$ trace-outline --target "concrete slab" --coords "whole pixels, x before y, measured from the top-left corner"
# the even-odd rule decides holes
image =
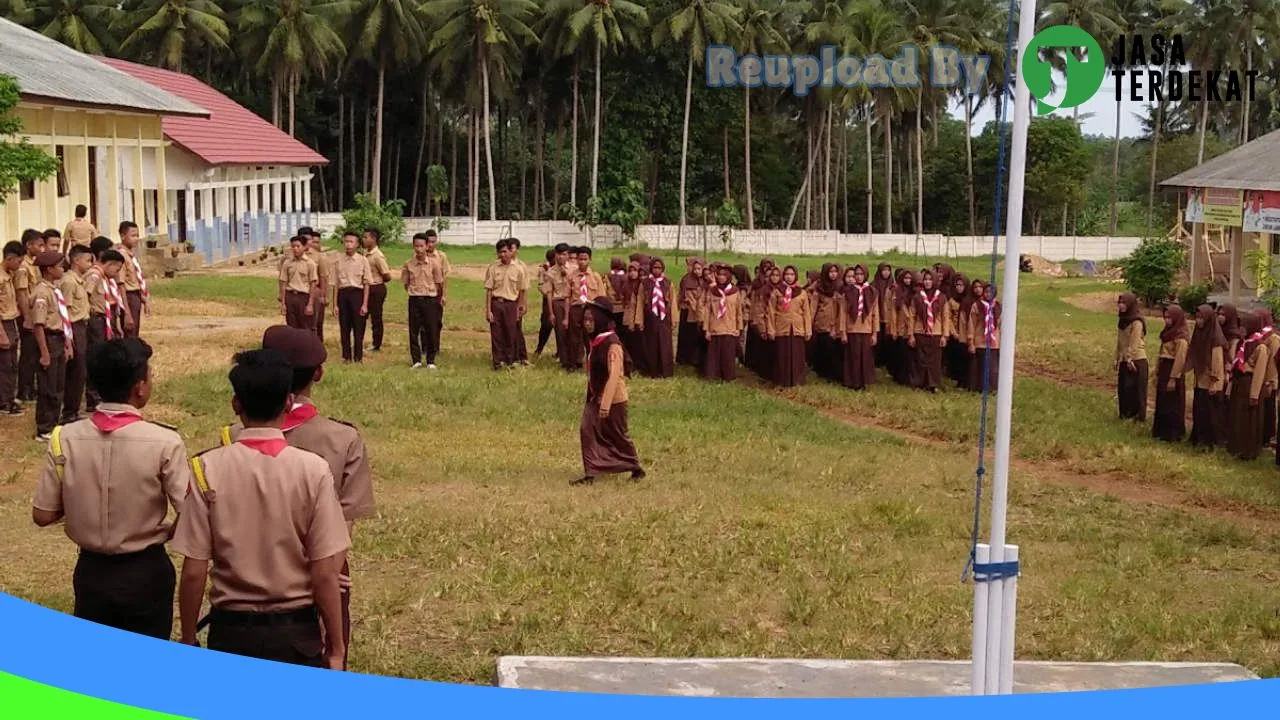
[[[907,697],[969,695],[971,664],[967,661],[868,661],[846,660],[601,658],[508,657],[498,660],[497,677],[499,687],[513,688],[638,695],[802,698]],[[1238,665],[1223,663],[1164,663],[1142,662],[1089,663],[1016,661],[1014,693],[1027,693],[1142,688],[1258,679],[1255,674]]]

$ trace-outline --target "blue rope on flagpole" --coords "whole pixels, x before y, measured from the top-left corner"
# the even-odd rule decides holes
[[[1014,29],[1018,0],[1009,0],[1004,77],[998,101],[997,119],[999,136],[993,227],[993,241],[990,259],[990,286],[995,287],[999,243],[1003,230],[1003,211],[1006,168],[1007,127],[1005,119],[1008,104],[1006,100],[1011,84],[1013,58],[1017,50]],[[982,381],[980,425],[977,447],[977,460],[974,509],[970,551],[961,578],[962,583],[972,577],[978,582],[990,581],[1002,575],[986,566],[976,567],[976,555],[980,532],[983,484],[986,471],[985,460],[989,399],[991,394],[989,376],[991,349],[988,343],[982,354]]]

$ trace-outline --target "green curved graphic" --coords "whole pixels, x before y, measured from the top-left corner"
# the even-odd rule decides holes
[[[1036,102],[1038,114],[1045,115],[1057,109],[1067,109],[1081,105],[1093,97],[1101,87],[1105,74],[1104,54],[1098,41],[1085,30],[1075,26],[1059,25],[1043,29],[1036,34],[1022,55],[1020,65],[1021,74]],[[1067,49],[1058,56],[1064,61],[1065,94],[1057,105],[1051,105],[1043,100],[1053,93],[1053,68],[1050,63],[1042,61],[1039,54],[1042,49]],[[1075,51],[1079,48],[1086,48],[1087,54],[1082,57]]]
[[[59,720],[63,718],[79,720],[89,719],[98,720],[192,720],[187,718],[127,706],[74,693],[0,672],[0,716],[8,720]]]

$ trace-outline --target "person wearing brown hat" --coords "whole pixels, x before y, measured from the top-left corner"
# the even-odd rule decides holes
[[[327,352],[322,341],[312,332],[278,324],[265,330],[262,341],[262,349],[278,352],[287,359],[293,369],[292,393],[295,399],[284,415],[281,430],[290,446],[316,454],[328,462],[333,478],[333,483],[349,533],[353,531],[354,522],[371,514],[375,508],[368,453],[364,442],[355,426],[339,420],[320,416],[311,396],[313,386],[322,379]],[[345,639],[344,647],[350,649],[350,598],[351,584],[349,560],[344,556],[340,575],[343,635]],[[226,447],[238,441],[244,425],[237,423],[221,429],[221,444]],[[346,669],[346,657],[344,653],[342,669]]]
[[[36,411],[36,437],[46,441],[59,420],[63,408],[67,361],[74,357],[73,332],[66,301],[58,285],[64,273],[63,267],[64,255],[55,251],[45,251],[36,256],[35,265],[40,271],[42,279],[32,291],[31,322],[38,350],[38,363],[35,380],[37,400]]]
[[[633,481],[645,477],[635,446],[628,433],[628,394],[626,384],[629,363],[626,351],[617,335],[613,317],[615,306],[607,296],[600,296],[584,305],[583,327],[589,338],[587,363],[588,387],[580,424],[580,438],[584,475],[571,483],[575,485],[592,484],[600,475],[629,473]]]

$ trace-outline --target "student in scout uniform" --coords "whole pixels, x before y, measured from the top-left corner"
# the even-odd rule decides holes
[[[841,340],[843,347],[841,371],[841,381],[846,387],[856,390],[864,390],[875,382],[875,351],[881,326],[879,314],[880,304],[876,288],[867,281],[867,271],[865,266],[859,264],[845,271],[842,292],[842,317]]]
[[[983,391],[984,371],[987,391],[994,393],[998,391],[999,358],[1002,306],[996,298],[997,287],[976,279],[971,287],[981,287],[983,294],[981,299],[972,304],[967,313],[969,328],[966,334],[969,341],[969,376],[966,386],[976,392]]]
[[[647,377],[668,378],[674,376],[673,336],[672,329],[673,320],[672,316],[675,306],[675,292],[672,282],[665,274],[665,263],[661,258],[653,257],[649,261],[650,271],[642,286],[642,300],[644,304],[643,329],[644,362],[643,369]]]
[[[1261,318],[1256,313],[1242,313],[1245,336],[1238,349],[1232,365],[1232,376],[1228,410],[1230,424],[1227,445],[1227,451],[1239,459],[1253,460],[1260,454],[1263,430],[1260,400],[1265,382],[1266,364],[1273,362],[1266,344]]]
[[[968,365],[969,355],[967,346],[968,316],[962,316],[962,311],[967,309],[966,304],[969,291],[969,283],[965,275],[952,271],[950,285],[943,289],[947,295],[946,309],[948,316],[949,340],[945,352],[944,363],[947,376],[956,382],[958,388],[967,386],[969,370]]]
[[[126,337],[139,337],[143,314],[151,315],[149,292],[144,274],[136,253],[140,238],[139,228],[134,222],[126,221],[119,224],[120,243],[115,249],[121,253],[125,260],[120,279],[124,294],[126,305],[122,310],[132,319],[132,324],[126,322],[124,329]]]
[[[613,322],[614,306],[607,296],[600,296],[587,304],[584,322],[585,330],[590,336],[587,364],[588,388],[580,423],[580,439],[584,476],[570,483],[574,485],[592,484],[600,475],[628,473],[634,482],[645,477],[635,446],[628,434],[628,394],[626,384],[626,353],[616,334]]]
[[[537,283],[542,299],[538,340],[535,350],[535,357],[540,358],[549,340],[555,332],[556,327],[551,308],[551,284],[549,273],[555,265],[556,250],[550,247],[545,254],[545,262],[538,266],[537,277]]]
[[[76,245],[71,248],[70,267],[64,274],[59,286],[63,296],[72,330],[72,352],[68,354],[61,420],[64,425],[80,419],[80,411],[84,399],[87,375],[88,321],[90,314],[90,306],[86,285],[86,276],[93,264],[92,252],[85,245]]]
[[[371,350],[376,352],[381,350],[384,330],[383,313],[387,292],[386,283],[392,279],[390,268],[385,256],[379,247],[381,236],[379,229],[370,227],[365,229],[363,236],[365,255],[371,271],[367,304],[367,315],[372,335]]]
[[[198,620],[206,584],[211,578],[208,648],[233,654],[300,665],[342,669],[346,652],[342,623],[340,572],[351,543],[329,465],[318,455],[289,446],[280,428],[293,399],[294,369],[281,354],[271,350],[253,350],[237,355],[229,377],[234,392],[233,407],[244,427],[233,444],[208,451],[192,459],[193,483],[177,522],[171,549],[184,556],[179,591],[181,642],[197,645]]]
[[[510,367],[519,363],[519,351],[516,337],[519,333],[519,320],[526,310],[528,280],[525,266],[514,264],[514,249],[509,239],[497,241],[496,248],[498,260],[489,266],[484,279],[486,319],[490,326],[492,366],[496,370]]]
[[[89,317],[86,327],[86,349],[90,350],[96,346],[123,335],[120,331],[116,295],[118,291],[117,277],[123,265],[123,256],[111,248],[110,240],[100,236],[90,247],[97,249],[90,252],[97,258],[85,276],[85,289],[89,305]],[[94,412],[98,403],[97,395],[90,382],[85,387],[85,407],[88,412]]]
[[[889,263],[880,263],[877,268],[875,277],[871,283],[876,293],[878,304],[878,313],[881,325],[879,329],[875,351],[877,367],[886,367],[889,350],[889,344],[888,322],[892,308],[891,302],[892,296],[891,289],[894,283],[893,266]]]
[[[172,633],[175,569],[163,546],[171,537],[172,527],[165,522],[169,507],[180,509],[192,480],[186,447],[175,428],[144,420],[141,413],[151,397],[150,348],[139,339],[117,339],[93,347],[88,358],[88,375],[103,400],[98,409],[86,419],[58,427],[50,441],[49,455],[35,489],[32,520],[42,528],[65,518],[65,533],[80,549],[73,576],[74,616],[127,631],[167,640]]]
[[[523,321],[524,317],[522,314],[518,319],[517,325],[516,344],[517,362],[521,365],[525,366],[529,365],[527,343],[523,331]],[[513,263],[521,268],[525,273],[527,278],[530,274],[528,266],[520,260],[521,241],[515,237],[508,238],[511,245],[513,256]]]
[[[334,261],[334,315],[339,319],[342,355],[344,362],[362,362],[365,325],[373,277],[368,260],[356,252],[360,237],[353,231],[346,231],[343,236],[344,254]]]
[[[573,370],[581,369],[583,365],[583,358],[589,338],[586,336],[583,324],[587,305],[596,297],[607,296],[607,288],[603,277],[591,267],[592,251],[587,247],[578,247],[573,250],[576,260],[576,267],[569,275],[569,286],[572,294],[568,322],[567,342],[571,356]]]
[[[573,354],[570,350],[568,340],[569,314],[569,306],[572,290],[570,283],[571,269],[569,265],[569,258],[572,248],[566,244],[560,243],[555,248],[554,264],[548,271],[545,278],[546,284],[542,289],[549,295],[558,357],[562,369],[573,370]]]
[[[318,275],[318,291],[314,301],[313,321],[316,334],[323,341],[323,328],[330,295],[330,289],[333,285],[333,261],[324,251],[321,235],[317,230],[305,227],[299,230],[299,235],[306,238],[307,244],[306,256],[316,264]]]
[[[679,316],[678,320],[675,362],[682,365],[687,365],[702,369],[701,361],[705,356],[707,342],[703,325],[702,311],[706,301],[707,289],[703,274],[712,274],[712,270],[705,267],[703,262],[693,257],[686,257],[686,272],[679,282],[678,289]]]
[[[287,326],[314,331],[315,305],[320,285],[320,274],[316,263],[305,255],[309,238],[298,234],[290,240],[291,255],[281,262],[278,281],[279,285],[278,300]]]
[[[1269,445],[1275,437],[1276,425],[1276,397],[1278,376],[1276,362],[1276,358],[1280,356],[1280,334],[1276,333],[1273,316],[1270,310],[1261,306],[1253,311],[1259,315],[1262,325],[1262,331],[1269,355],[1272,360],[1268,365],[1261,403],[1263,420],[1263,446]]]
[[[97,228],[87,219],[88,209],[84,204],[77,204],[74,210],[75,216],[73,220],[68,223],[63,233],[65,247],[64,252],[74,245],[83,245],[88,246],[98,234]]]
[[[348,423],[320,416],[311,396],[314,385],[323,378],[323,367],[327,354],[322,342],[311,333],[284,326],[273,326],[263,333],[262,349],[280,353],[293,367],[292,391],[295,399],[281,422],[281,429],[287,442],[293,447],[316,454],[328,463],[334,482],[334,487],[350,534],[356,520],[371,515],[375,508],[368,452],[358,430]],[[351,583],[349,561],[344,558],[340,576],[342,596],[342,626],[345,648],[351,648],[350,615]],[[230,445],[240,437],[244,425],[239,423],[222,428],[221,439],[224,446]],[[346,658],[344,654],[342,669],[346,669]]]
[[[24,248],[25,255],[17,273],[13,277],[15,293],[22,318],[20,337],[17,399],[22,402],[30,402],[36,399],[35,378],[38,366],[39,351],[31,321],[31,307],[34,290],[41,280],[41,273],[35,262],[35,258],[45,251],[44,237],[38,230],[28,229],[22,233],[21,242]]]
[[[614,304],[615,310],[614,318],[615,324],[615,329],[619,334],[619,339],[623,341],[625,350],[625,341],[622,330],[623,298],[626,282],[626,262],[620,257],[612,257],[610,261],[610,272],[604,277],[607,290],[607,295]]]
[[[843,375],[842,339],[844,302],[842,287],[842,274],[839,265],[828,262],[822,266],[820,277],[811,295],[813,300],[812,337],[810,344],[812,348],[813,367],[819,376],[833,382],[840,382]]]
[[[1177,305],[1170,305],[1164,311],[1165,328],[1160,333],[1161,345],[1158,364],[1153,432],[1153,438],[1170,442],[1181,441],[1185,436],[1185,384],[1186,360],[1189,343],[1189,336],[1185,311]]]
[[[774,344],[773,380],[778,386],[789,387],[804,385],[806,377],[806,344],[812,336],[812,313],[809,296],[798,284],[798,270],[790,265],[783,269],[781,287],[773,290],[766,317],[766,335]]]
[[[1194,372],[1195,385],[1192,408],[1192,424],[1189,440],[1193,446],[1211,449],[1218,445],[1225,439],[1226,405],[1223,393],[1226,382],[1227,354],[1228,342],[1213,306],[1205,304],[1197,309],[1194,328],[1187,352],[1187,365]]]
[[[441,315],[440,324],[442,328],[444,311],[447,307],[447,289],[448,279],[451,273],[451,264],[445,252],[438,247],[439,239],[435,230],[430,229],[425,232],[426,244],[426,256],[439,265],[444,279],[439,296],[440,297]]]
[[[66,363],[74,358],[73,330],[67,312],[66,301],[59,286],[63,276],[64,255],[47,250],[36,257],[36,265],[41,271],[42,279],[32,293],[31,321],[39,354],[35,383],[37,396],[36,413],[36,437],[46,441],[59,420],[63,408],[66,376]]]
[[[622,293],[622,324],[618,329],[619,338],[623,341],[624,348],[633,360],[633,366],[643,373],[644,350],[643,341],[643,325],[645,311],[642,290],[643,278],[640,259],[630,260]]]
[[[921,287],[915,296],[912,329],[907,341],[913,352],[915,387],[936,393],[942,382],[943,372],[943,350],[950,336],[949,319],[947,311],[947,297],[935,283],[935,277],[932,271],[922,270],[921,275]]]
[[[715,270],[716,284],[708,295],[705,310],[705,339],[707,344],[705,365],[702,373],[707,379],[729,381],[736,380],[736,368],[739,340],[746,324],[741,294],[732,281],[732,275],[728,266],[720,265]]]
[[[14,277],[19,273],[25,251],[20,242],[8,242],[3,249],[3,262],[0,266],[0,414],[21,415],[21,410],[16,400],[20,328],[22,318],[14,285]]]
[[[439,259],[430,257],[427,252],[428,242],[425,234],[419,233],[413,237],[414,254],[402,267],[401,280],[408,294],[408,314],[409,344],[412,368],[423,367],[424,353],[427,368],[433,370],[437,367],[435,362],[439,349],[445,288],[444,270]]]
[[[1117,371],[1117,391],[1119,415],[1120,419],[1134,419],[1145,423],[1147,411],[1148,363],[1145,346],[1146,324],[1140,313],[1137,297],[1131,293],[1120,294],[1117,302],[1118,312],[1118,328],[1116,352],[1113,366]]]

